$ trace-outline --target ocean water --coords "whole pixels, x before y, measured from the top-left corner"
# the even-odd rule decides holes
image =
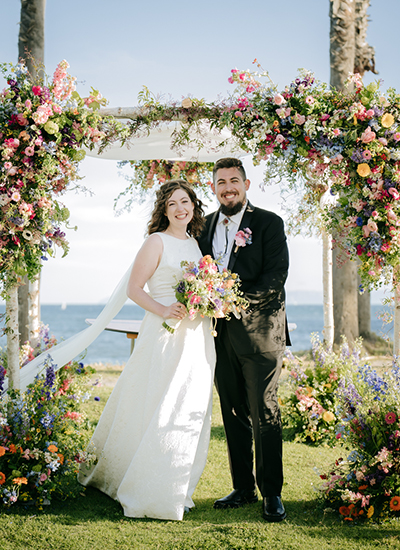
[[[69,305],[63,310],[60,305],[41,305],[41,319],[44,324],[49,325],[50,332],[60,341],[69,337],[86,328],[85,319],[96,318],[105,306],[99,305]],[[310,337],[311,333],[319,333],[322,340],[323,320],[323,305],[287,305],[288,322],[296,324],[296,329],[290,332],[292,343],[291,351],[295,352],[311,349]],[[123,334],[107,331],[103,331],[97,339],[88,349],[83,360],[85,363],[96,362],[119,364],[124,364],[129,357],[131,341]],[[371,308],[371,330],[381,336],[387,334],[393,338],[392,331],[378,319],[378,315],[384,306],[374,305]],[[144,311],[139,307],[132,304],[123,306],[116,319],[143,319]],[[0,339],[0,346],[4,347],[7,339],[3,335]],[[4,313],[4,306],[0,308],[0,313]]]

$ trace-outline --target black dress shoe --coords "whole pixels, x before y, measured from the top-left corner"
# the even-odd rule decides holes
[[[286,518],[286,513],[283,505],[280,496],[271,496],[267,497],[264,497],[263,502],[263,518],[270,522],[280,522]]]
[[[227,496],[222,498],[215,501],[213,506],[215,509],[238,508],[246,504],[250,503],[254,503],[258,501],[257,494],[255,490],[250,490],[235,489]]]

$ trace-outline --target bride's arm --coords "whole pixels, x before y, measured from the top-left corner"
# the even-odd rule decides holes
[[[149,236],[140,249],[135,259],[127,287],[127,293],[128,297],[145,310],[149,311],[165,319],[170,318],[182,319],[186,314],[186,308],[177,302],[169,306],[165,306],[153,299],[148,293],[143,290],[146,283],[154,273],[158,266],[163,252],[163,244],[161,239],[158,235],[154,234]]]

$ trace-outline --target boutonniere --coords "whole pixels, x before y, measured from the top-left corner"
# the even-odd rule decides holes
[[[235,254],[237,252],[239,247],[243,247],[247,245],[248,244],[252,244],[252,231],[248,228],[244,228],[243,230],[239,230],[236,234],[235,237],[235,241],[236,247],[234,251]]]

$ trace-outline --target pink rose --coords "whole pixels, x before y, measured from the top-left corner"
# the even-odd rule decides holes
[[[376,223],[370,218],[368,221],[367,225],[371,232],[376,232],[378,231],[378,227]]]
[[[375,131],[374,133],[369,126],[363,133],[361,136],[361,139],[363,143],[369,143],[375,139],[376,137]]]
[[[304,123],[306,119],[305,116],[298,113],[296,113],[293,118],[294,122],[299,125],[305,124]]]
[[[274,97],[274,103],[277,105],[282,105],[285,101],[284,97],[280,94],[276,94]]]
[[[284,142],[285,140],[285,138],[280,134],[279,133],[276,137],[275,141],[280,144]]]
[[[241,111],[236,111],[235,114],[236,117],[241,118],[243,117],[243,115]]]

